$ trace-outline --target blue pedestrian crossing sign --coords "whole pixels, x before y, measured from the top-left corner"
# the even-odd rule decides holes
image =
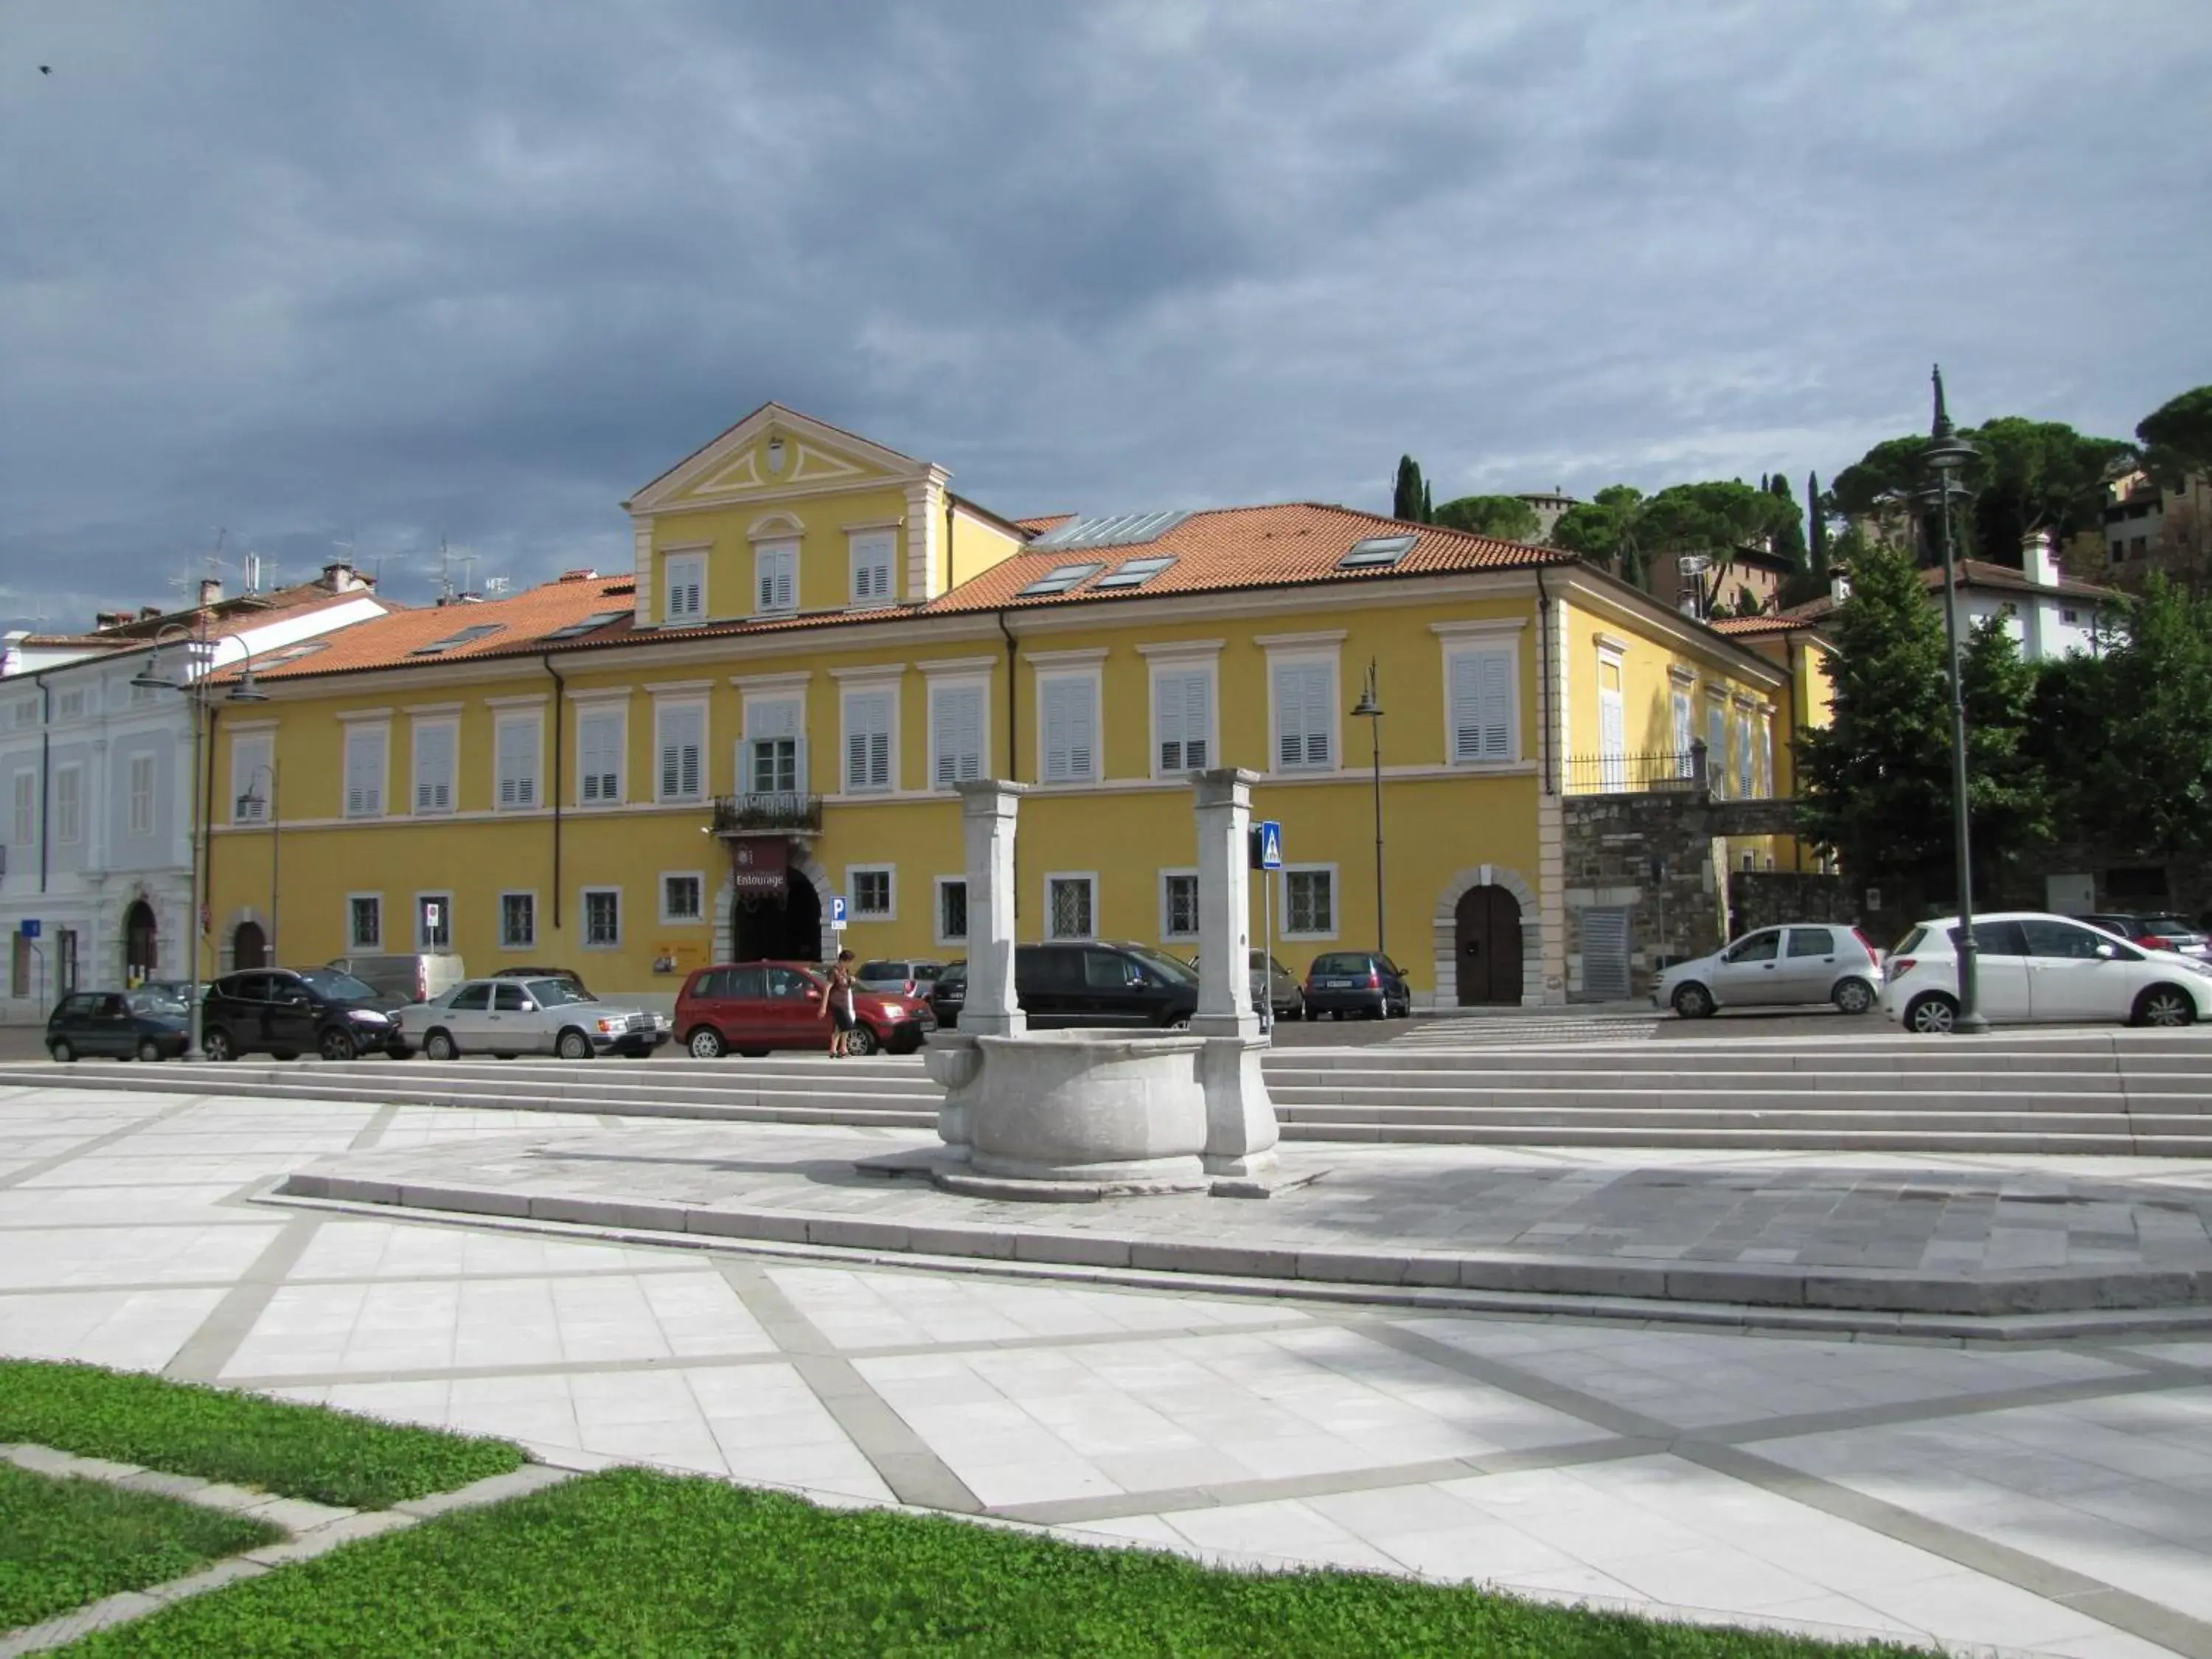
[[[1266,870],[1279,870],[1283,867],[1282,830],[1279,821],[1261,821],[1257,827],[1260,851],[1260,867]]]
[[[830,924],[833,930],[841,932],[846,928],[848,921],[847,899],[842,896],[832,896],[830,899]]]

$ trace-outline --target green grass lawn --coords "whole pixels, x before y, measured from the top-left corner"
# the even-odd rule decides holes
[[[0,1443],[21,1442],[353,1508],[380,1508],[514,1469],[525,1461],[520,1449],[506,1443],[386,1424],[317,1407],[79,1364],[0,1361]]]
[[[210,1561],[274,1541],[283,1534],[267,1523],[84,1480],[50,1478],[0,1462],[0,1631],[30,1625],[120,1591],[140,1589],[185,1575]]]
[[[630,1469],[582,1479],[536,1495],[370,1540],[173,1607],[72,1648],[83,1656],[379,1655],[1453,1655],[1466,1659],[1722,1659],[1908,1651],[1895,1648],[1845,1649],[1769,1634],[1699,1629],[1516,1601],[1472,1589],[1340,1572],[1258,1576],[1212,1571],[1169,1555],[1096,1549],[931,1516],[820,1509],[790,1497]]]

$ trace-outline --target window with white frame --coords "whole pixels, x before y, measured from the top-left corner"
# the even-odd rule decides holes
[[[802,703],[799,698],[749,701],[745,706],[746,732],[741,788],[752,793],[795,793],[802,789],[805,771],[801,755]]]
[[[1728,776],[1728,732],[1726,710],[1720,700],[1714,699],[1708,702],[1706,726],[1706,775],[1708,789],[1714,794],[1725,795]]]
[[[1046,782],[1091,781],[1097,778],[1099,757],[1098,681],[1094,673],[1050,676],[1041,681],[1042,763],[1040,774]]]
[[[81,767],[71,765],[55,769],[52,775],[53,834],[57,844],[73,844],[81,839],[82,832],[82,772]]]
[[[756,582],[756,611],[762,613],[790,612],[798,609],[798,544],[795,540],[757,543],[754,550]]]
[[[1162,889],[1161,938],[1168,939],[1190,939],[1198,936],[1200,920],[1199,878],[1194,871],[1164,871],[1161,875]]]
[[[25,769],[15,773],[12,779],[12,843],[20,847],[28,847],[35,843],[37,833],[37,775]]]
[[[1516,651],[1511,646],[1459,648],[1448,653],[1448,680],[1451,726],[1449,760],[1454,765],[1510,761],[1515,754]]]
[[[855,919],[896,920],[895,866],[848,866],[847,882],[851,913]]]
[[[56,717],[58,720],[71,720],[82,718],[86,712],[86,692],[81,689],[61,692],[56,699]]]
[[[347,903],[347,934],[349,951],[376,952],[382,951],[382,895],[374,893],[349,894]]]
[[[233,742],[231,775],[232,790],[231,822],[241,824],[267,822],[271,811],[270,777],[273,771],[273,737],[268,735],[239,736]]]
[[[586,708],[579,712],[577,725],[578,766],[578,799],[581,805],[609,805],[622,802],[627,710],[617,705],[601,708]]]
[[[502,949],[511,950],[533,948],[536,944],[536,893],[532,891],[507,891],[500,896],[500,943]]]
[[[543,718],[534,712],[500,716],[495,726],[495,807],[501,810],[533,809],[538,803]]]
[[[664,620],[672,623],[696,622],[705,616],[703,599],[707,557],[702,551],[668,555],[664,562],[665,594]]]
[[[663,802],[696,800],[703,797],[707,709],[704,703],[660,702],[655,707],[656,741],[656,799]]]
[[[1674,750],[1677,758],[1674,763],[1678,775],[1685,778],[1690,775],[1692,746],[1695,737],[1694,710],[1691,691],[1678,684],[1672,694],[1671,708]]]
[[[895,751],[896,689],[887,686],[847,690],[843,700],[845,750],[844,787],[853,793],[888,791],[896,788]]]
[[[131,757],[128,769],[129,831],[135,837],[149,836],[154,833],[156,781],[156,757],[148,753]]]
[[[1096,893],[1097,878],[1090,874],[1057,874],[1046,877],[1046,917],[1048,938],[1056,940],[1081,940],[1095,937]]]
[[[1286,937],[1304,938],[1334,937],[1336,932],[1335,872],[1333,866],[1285,867],[1283,873],[1285,933]]]
[[[1279,770],[1332,769],[1336,763],[1335,664],[1333,658],[1277,659],[1272,665],[1276,766]]]
[[[937,941],[941,944],[964,942],[968,937],[968,886],[964,878],[937,878],[935,916]]]
[[[934,682],[930,686],[932,781],[934,787],[947,788],[957,781],[980,779],[983,770],[985,686],[978,682]]]
[[[1754,757],[1752,715],[1748,710],[1739,710],[1736,723],[1736,753],[1738,794],[1745,799],[1754,795]]]
[[[703,918],[703,875],[700,872],[671,872],[663,874],[660,882],[660,921],[668,924],[699,923]]]
[[[380,817],[384,815],[388,727],[380,725],[350,725],[346,730],[344,815],[349,817]]]
[[[856,606],[879,605],[892,603],[896,531],[872,530],[854,532],[850,539],[852,586],[852,603]]]
[[[416,899],[416,949],[424,951],[444,951],[451,948],[453,931],[453,897],[450,892],[418,893]]]
[[[18,699],[14,705],[14,725],[19,728],[37,725],[40,718],[40,699],[34,695]]]
[[[1775,786],[1774,732],[1771,715],[1762,714],[1760,722],[1759,793],[1762,797],[1771,795]]]
[[[583,945],[587,948],[612,948],[621,944],[621,893],[618,888],[588,888],[583,890],[584,927]]]
[[[458,730],[453,722],[417,720],[413,728],[413,811],[416,815],[450,813],[453,809]]]
[[[1153,677],[1154,775],[1165,775],[1205,769],[1213,764],[1212,730],[1214,672],[1211,665],[1187,664],[1156,667]]]

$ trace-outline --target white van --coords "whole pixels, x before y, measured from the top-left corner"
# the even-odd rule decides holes
[[[331,959],[328,965],[366,982],[380,994],[403,1003],[426,1003],[463,982],[467,978],[461,957],[449,953],[365,955]]]

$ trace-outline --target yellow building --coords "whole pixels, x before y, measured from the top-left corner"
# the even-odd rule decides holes
[[[733,957],[821,957],[832,951],[826,900],[847,898],[849,946],[865,956],[957,957],[967,925],[956,780],[998,775],[1026,783],[1018,850],[1020,937],[1115,937],[1194,950],[1197,894],[1189,769],[1231,764],[1256,770],[1255,812],[1283,823],[1288,865],[1272,890],[1279,956],[1298,970],[1319,951],[1386,945],[1425,1002],[1560,1002],[1567,993],[1560,795],[1676,781],[1702,742],[1717,790],[1763,795],[1783,785],[1800,664],[1741,644],[1565,554],[1318,504],[1012,523],[949,492],[945,471],[770,404],[654,481],[633,498],[634,573],[576,573],[513,598],[392,614],[258,665],[268,703],[222,718],[213,799],[230,803],[260,765],[278,767],[282,821],[217,819],[211,839],[212,969],[241,922],[266,923],[280,828],[283,954],[300,963],[369,951],[453,950],[471,971],[548,963],[575,968],[599,990],[670,998],[690,967]],[[1373,725],[1351,713],[1372,664],[1383,717]],[[1378,732],[1382,853],[1378,896],[1374,739]]]

